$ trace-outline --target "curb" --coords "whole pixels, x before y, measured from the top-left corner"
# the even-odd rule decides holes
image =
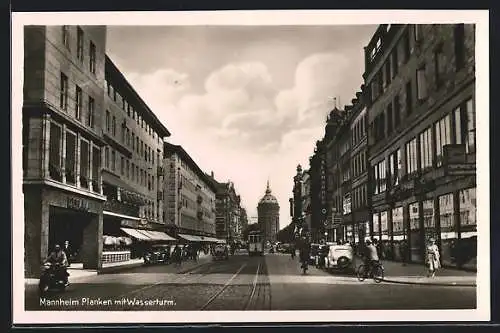
[[[142,262],[138,262],[140,263],[136,263],[125,265],[113,266],[109,267],[105,267],[101,268],[98,272],[99,276],[101,274],[106,274],[129,269],[143,266],[145,264]]]
[[[444,286],[463,287],[476,287],[478,286],[474,283],[467,283],[447,282],[449,283],[444,282],[440,283],[441,282],[433,282],[429,283],[425,282],[402,281],[400,280],[382,279],[383,282],[385,282],[397,284],[418,285],[440,286]]]

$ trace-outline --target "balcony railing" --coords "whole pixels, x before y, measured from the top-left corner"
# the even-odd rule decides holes
[[[104,210],[116,213],[121,214],[138,217],[139,215],[139,207],[135,206],[118,201],[115,199],[111,199],[113,200],[109,200],[104,203]]]

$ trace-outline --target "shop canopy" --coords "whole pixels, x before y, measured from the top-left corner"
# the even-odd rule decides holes
[[[143,240],[148,241],[152,240],[151,238],[135,229],[129,228],[121,228],[122,232],[123,231],[132,237],[139,240]]]
[[[184,239],[188,241],[197,242],[199,242],[204,241],[199,236],[184,234],[179,234],[177,235]]]
[[[158,231],[144,230],[140,230],[140,232],[146,235],[153,240],[162,241],[175,241],[176,239],[170,236],[163,232]]]
[[[203,238],[202,236],[202,241],[207,242],[217,243],[219,240],[216,238],[204,236]]]

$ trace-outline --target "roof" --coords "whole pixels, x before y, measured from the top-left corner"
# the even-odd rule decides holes
[[[267,183],[267,186],[265,194],[261,199],[259,202],[259,206],[261,204],[274,204],[279,205],[278,202],[278,201],[275,196],[270,193],[272,192],[269,185],[269,180]]]
[[[127,89],[130,96],[138,103],[140,108],[146,112],[142,112],[142,116],[152,122],[152,126],[156,129],[161,137],[170,136],[171,134],[168,130],[156,116],[127,80],[123,74],[111,60],[107,54],[105,60],[105,73],[111,75],[114,80],[119,81],[118,83],[123,85],[125,89]],[[108,76],[106,74],[106,79]],[[137,105],[136,103],[133,104]],[[136,110],[139,111],[140,109]]]
[[[184,162],[185,161],[190,166],[207,186],[215,193],[217,193],[218,188],[211,177],[210,177],[204,172],[201,169],[191,157],[183,148],[183,147],[179,145],[175,145],[164,141],[164,153],[171,152],[178,154]]]

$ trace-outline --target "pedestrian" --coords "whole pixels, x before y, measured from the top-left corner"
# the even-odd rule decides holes
[[[65,252],[67,259],[67,267],[70,267],[71,265],[71,249],[70,244],[68,240],[67,239],[64,243],[63,250]]]
[[[436,270],[440,268],[440,256],[438,247],[435,243],[435,239],[434,238],[430,238],[428,244],[426,248],[426,264],[428,269],[428,273],[427,276],[430,277],[434,277],[436,272]]]

